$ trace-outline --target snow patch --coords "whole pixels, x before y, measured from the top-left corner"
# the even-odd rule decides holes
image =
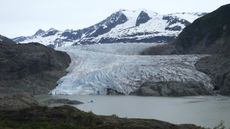
[[[202,13],[196,13],[188,12],[184,12],[182,13],[176,13],[170,14],[168,15],[174,16],[181,17],[179,18],[185,19],[191,23],[197,19],[197,18],[201,17]]]

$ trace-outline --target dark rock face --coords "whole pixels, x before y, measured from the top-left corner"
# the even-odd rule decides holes
[[[221,7],[213,12],[202,17],[193,22],[192,24],[185,28],[183,32],[179,35],[175,43],[176,46],[179,53],[203,53],[208,54],[206,53],[214,54],[219,53],[226,54],[230,55],[228,50],[230,50],[230,42],[229,44],[230,38],[230,4]]]
[[[181,28],[181,26],[170,26],[176,23],[180,23],[185,25],[186,26],[190,25],[191,23],[183,19],[176,19],[175,17],[169,16],[164,16],[163,18],[165,21],[166,19],[168,23],[169,23],[167,27],[165,28],[166,30],[175,31],[180,31],[184,28]]]
[[[86,35],[86,37],[96,37],[103,34],[108,32],[113,28],[120,24],[122,24],[126,22],[128,20],[126,16],[120,11],[118,12],[117,12],[113,14],[104,20],[100,22],[99,23],[92,26],[84,29],[80,31]]]
[[[18,43],[22,42],[28,39],[28,38],[32,38],[30,36],[26,37],[27,36],[22,36],[14,38],[13,37],[13,41],[14,41]]]
[[[56,86],[56,81],[60,78],[66,74],[65,70],[68,66],[70,62],[70,58],[67,54],[63,52],[59,52],[47,47],[37,43],[23,44],[14,44],[14,42],[4,37],[4,38],[0,44],[0,104],[0,109],[7,109],[7,107],[10,109],[19,109],[28,107],[33,106],[37,104],[35,100],[33,99],[31,95],[46,94]]]
[[[182,30],[181,26],[175,26],[171,27],[167,27],[165,28],[166,30],[177,31],[181,31]]]
[[[53,28],[49,29],[46,33],[45,31],[45,34],[41,36],[43,37],[47,37],[53,35],[54,35],[59,32],[59,31]]]
[[[141,12],[137,18],[136,22],[136,26],[140,26],[139,25],[147,22],[151,19],[147,13],[143,11],[141,11]]]
[[[124,95],[124,93],[122,93],[110,88],[108,88],[107,91],[107,95]]]
[[[40,29],[33,35],[35,36],[39,36],[44,34],[46,32],[44,30]]]
[[[1,35],[0,36],[0,44],[17,44],[15,42],[8,38]]]
[[[80,31],[64,31],[61,36],[64,37],[65,37],[67,38],[63,40],[65,41],[70,41],[75,40],[81,38],[82,34],[83,33],[79,30]]]
[[[230,95],[230,59],[229,57],[225,57],[221,55],[214,55],[216,56],[211,56],[203,58],[197,62],[195,66],[196,66],[197,69],[207,74],[212,78],[214,86],[215,86],[215,90],[221,94],[226,95]]]
[[[31,94],[45,94],[47,93],[56,86],[56,81],[65,74],[65,70],[68,66],[70,62],[70,58],[67,54],[63,52],[59,52],[47,47],[37,43],[23,44],[9,44],[5,42],[4,44],[0,43],[0,93],[2,94],[21,93],[25,92]]]
[[[210,89],[206,89],[204,85],[202,83],[196,82],[179,82],[171,81],[173,82],[168,81],[170,82],[147,82],[142,85],[138,90],[130,94],[133,94],[131,95],[149,96],[188,96],[205,95],[209,95],[213,94],[212,90]]]
[[[143,55],[169,55],[177,53],[177,51],[174,45],[172,44],[166,44],[164,45],[160,45],[152,47],[146,49],[139,54]]]

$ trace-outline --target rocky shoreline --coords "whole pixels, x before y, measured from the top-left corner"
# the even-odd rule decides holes
[[[185,82],[168,81],[162,82],[153,82],[149,81],[151,82],[146,82],[137,90],[131,93],[131,95],[146,96],[171,96],[175,97],[182,96],[191,96],[208,95],[213,95],[213,94],[212,90],[207,90],[207,87],[206,89],[203,83],[191,81]]]
[[[75,129],[131,129],[201,129],[203,128],[193,125],[189,124],[179,125],[172,124],[156,120],[133,119],[119,118],[115,115],[111,116],[97,116],[90,112],[89,113],[83,112],[73,107],[68,106],[54,107],[53,108],[43,107],[35,106],[37,107],[33,107],[21,110],[5,111],[0,111],[0,127],[3,129],[32,129],[30,128],[37,129]]]

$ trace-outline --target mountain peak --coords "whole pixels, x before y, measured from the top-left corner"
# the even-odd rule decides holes
[[[129,10],[127,9],[122,9],[117,12],[119,12],[124,14],[125,16],[130,17],[136,17],[136,18],[140,15],[138,14],[144,13],[144,12],[150,16],[154,16],[159,14],[157,13],[156,12],[144,9]]]
[[[41,29],[40,29],[33,35],[35,36],[39,36],[45,33],[45,31]]]
[[[8,38],[4,36],[0,35],[0,43],[5,44],[17,44],[15,42]]]
[[[58,30],[54,28],[51,28],[46,31],[48,32],[55,31],[59,31]]]
[[[147,14],[149,13],[144,12],[146,11],[141,11],[138,17],[137,18],[136,22],[136,26],[140,26],[139,25],[147,22],[152,18]]]
[[[205,12],[178,12],[180,13],[175,13],[167,14],[171,16],[176,16],[182,18],[182,19],[186,19],[187,21],[191,22],[191,23],[199,17],[203,16],[209,13]]]
[[[57,29],[51,28],[43,34],[37,37],[36,36],[20,37],[14,39],[14,41],[19,42],[27,43],[28,42],[34,42],[36,41],[46,45],[54,44],[52,45],[57,46],[63,46],[75,44],[83,44],[104,43],[130,42],[149,42],[166,43],[170,42],[176,38],[176,37],[183,29],[186,26],[195,19],[201,16],[190,14],[190,15],[195,16],[190,19],[189,23],[186,18],[189,16],[187,13],[174,15],[173,14],[165,15],[161,15],[155,12],[144,9],[131,10],[123,9],[118,10],[120,11],[115,12],[102,21],[90,26],[83,29],[76,30],[72,30],[58,31]],[[39,33],[43,32],[40,29]]]
[[[139,9],[133,10],[125,9],[121,9],[117,12],[122,12],[126,13],[124,12],[135,13],[139,13],[143,11],[143,12],[150,13],[158,14],[158,13],[153,11],[141,8]]]
[[[57,29],[51,28],[49,30],[45,32],[45,34],[41,37],[45,37],[57,34],[59,31]]]
[[[67,29],[63,32],[73,32],[75,30],[71,29]]]

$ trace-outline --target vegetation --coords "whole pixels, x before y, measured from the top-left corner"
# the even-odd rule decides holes
[[[227,46],[228,50],[230,45],[229,46],[228,38],[230,34],[230,17],[229,19],[230,13],[230,4],[221,7],[211,13],[208,14],[196,20],[190,25],[184,29],[175,42],[177,49],[180,53],[206,53],[204,54],[211,53],[218,53],[227,54],[225,53],[229,51],[222,51],[226,49]]]
[[[79,110],[73,107],[67,106],[60,107],[49,108],[45,107],[35,107],[28,109],[13,111],[0,111],[0,129],[199,129],[201,128],[193,125],[175,125],[168,123],[160,121],[154,120],[132,119],[119,118],[115,115],[111,116],[99,116],[95,115],[91,112],[87,113]]]

